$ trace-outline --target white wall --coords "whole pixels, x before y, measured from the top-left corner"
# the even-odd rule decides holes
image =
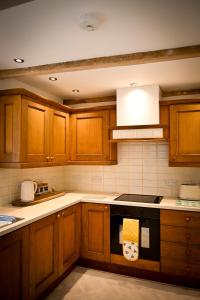
[[[63,101],[62,99],[55,96],[43,90],[39,89],[27,84],[15,79],[8,79],[4,80],[0,80],[0,90],[8,89],[23,88],[42,97],[47,98],[50,100],[57,101],[55,102],[63,103]]]

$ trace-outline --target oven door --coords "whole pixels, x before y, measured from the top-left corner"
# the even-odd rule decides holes
[[[140,226],[139,235],[139,258],[151,260],[156,261],[160,261],[160,223],[159,219],[142,218],[138,218]],[[122,246],[122,231],[123,217],[119,215],[111,215],[110,231],[111,235],[110,237],[111,253],[121,255],[123,255]],[[127,219],[132,217],[126,216]]]

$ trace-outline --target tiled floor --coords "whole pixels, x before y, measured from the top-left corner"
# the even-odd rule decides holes
[[[191,289],[144,280],[100,271],[78,267],[76,267],[72,273],[66,278],[60,284],[45,300],[195,300],[200,299],[200,291]]]

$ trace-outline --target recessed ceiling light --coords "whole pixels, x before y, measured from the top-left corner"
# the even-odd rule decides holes
[[[72,92],[74,93],[78,93],[81,92],[77,89],[73,89]]]
[[[49,80],[52,81],[57,81],[57,78],[55,77],[49,77]]]
[[[23,63],[24,61],[24,59],[19,58],[15,58],[14,61],[18,63]]]
[[[129,84],[131,85],[129,86],[137,86],[138,84],[134,82]]]

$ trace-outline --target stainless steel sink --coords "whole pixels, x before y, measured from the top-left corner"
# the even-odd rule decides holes
[[[0,228],[7,226],[19,221],[25,219],[23,218],[19,218],[14,216],[4,215],[0,215]]]

